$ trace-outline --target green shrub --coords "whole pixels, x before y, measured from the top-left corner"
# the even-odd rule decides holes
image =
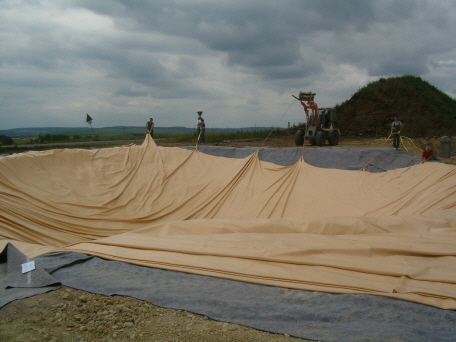
[[[13,144],[13,139],[11,137],[4,135],[0,135],[0,143],[4,145],[9,145]]]

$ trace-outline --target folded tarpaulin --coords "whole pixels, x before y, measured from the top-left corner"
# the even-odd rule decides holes
[[[359,293],[380,295],[422,303],[448,309],[456,309],[456,166],[439,163],[427,163],[380,173],[317,168],[308,164],[302,159],[290,166],[281,166],[259,160],[257,153],[241,159],[222,158],[184,149],[157,147],[149,134],[141,146],[129,146],[95,150],[56,150],[8,156],[0,158],[0,247],[10,241],[30,257],[53,251],[73,251],[141,265],[290,288],[343,293]]]

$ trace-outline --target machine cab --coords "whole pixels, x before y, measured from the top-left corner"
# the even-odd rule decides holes
[[[334,108],[330,108],[324,107],[318,109],[321,126],[322,129],[330,129],[332,124],[333,128],[337,128],[337,121],[336,112]]]

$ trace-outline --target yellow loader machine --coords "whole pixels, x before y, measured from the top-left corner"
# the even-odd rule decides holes
[[[300,101],[306,115],[306,124],[298,129],[295,135],[295,144],[298,146],[303,146],[305,139],[308,139],[312,146],[324,146],[327,139],[330,146],[334,146],[339,144],[340,131],[338,127],[336,112],[334,108],[318,108],[318,105],[313,101],[316,93],[308,92],[300,92],[299,97],[293,96],[296,99]]]

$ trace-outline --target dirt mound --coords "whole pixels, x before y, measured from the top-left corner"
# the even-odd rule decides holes
[[[350,136],[365,136],[380,137],[389,135],[391,123],[396,115],[404,123],[405,127],[403,134],[409,137],[440,137],[446,135],[451,136],[456,130],[456,101],[419,77],[409,76],[382,78],[365,86],[355,93],[352,98],[337,106],[338,117],[342,134]]]

